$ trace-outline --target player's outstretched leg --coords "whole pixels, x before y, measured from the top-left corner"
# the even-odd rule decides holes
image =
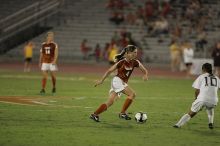
[[[179,121],[172,127],[176,128],[180,128],[182,126],[191,119],[190,115],[188,114],[184,114],[186,115],[183,115]]]

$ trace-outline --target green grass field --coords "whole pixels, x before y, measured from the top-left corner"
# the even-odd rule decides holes
[[[141,124],[137,124],[134,119],[130,121],[126,121],[118,118],[118,114],[124,102],[125,96],[123,96],[111,107],[100,116],[101,123],[97,123],[89,119],[89,115],[103,102],[107,99],[108,93],[110,86],[110,77],[104,83],[104,84],[98,87],[93,87],[93,81],[102,75],[85,74],[58,73],[57,86],[57,93],[54,95],[51,94],[51,81],[47,81],[47,93],[43,96],[39,95],[41,75],[40,73],[32,73],[12,72],[4,70],[0,70],[0,97],[9,96],[9,99],[16,96],[46,104],[44,105],[25,105],[0,102],[0,146],[94,146],[185,146],[194,146],[220,145],[220,111],[218,105],[215,110],[215,129],[211,130],[207,127],[208,122],[206,113],[204,110],[180,129],[175,129],[172,127],[183,114],[188,111],[194,98],[194,91],[191,86],[193,80],[173,79],[162,77],[152,77],[146,82],[142,81],[140,77],[132,77],[129,83],[132,88],[136,91],[137,96],[135,101],[128,110],[133,118],[136,112],[141,111],[147,112],[148,118],[147,123]]]

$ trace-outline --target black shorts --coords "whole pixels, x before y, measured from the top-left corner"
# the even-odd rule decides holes
[[[25,62],[32,62],[32,58],[28,57],[29,58],[25,58]]]
[[[215,61],[214,59],[214,67],[220,67],[220,61],[216,59]]]
[[[192,66],[192,63],[185,63],[186,66],[189,67],[187,66]]]
[[[110,66],[111,65],[114,65],[116,63],[113,61],[109,61]]]

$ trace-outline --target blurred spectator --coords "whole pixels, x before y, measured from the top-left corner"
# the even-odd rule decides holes
[[[133,34],[129,32],[127,35],[127,37],[126,37],[128,42],[126,42],[130,45],[133,45],[139,47],[140,48],[139,44],[133,39],[132,35]]]
[[[143,19],[144,17],[144,10],[142,6],[138,6],[136,11],[136,15],[138,19]]]
[[[180,67],[181,56],[181,52],[180,47],[176,40],[172,40],[170,46],[170,50],[171,64],[171,71],[179,71]]]
[[[151,33],[152,36],[157,36],[161,37],[161,34],[168,34],[169,25],[167,20],[163,17],[161,17],[156,21],[155,21],[152,32],[151,31],[152,35]]]
[[[192,34],[193,31],[196,31],[196,29],[198,26],[199,17],[200,9],[201,9],[200,5],[198,1],[190,1],[190,3],[187,8],[185,13],[185,17],[187,21],[188,19],[190,23],[188,24],[190,24],[189,29],[189,34]]]
[[[115,7],[118,9],[122,9],[120,10],[125,9],[123,8],[127,5],[126,4],[123,0],[115,0]]]
[[[169,14],[171,10],[171,6],[169,2],[164,0],[162,3],[162,5],[161,16],[166,18],[168,14]]]
[[[109,0],[107,4],[106,3],[106,8],[113,9],[119,9],[121,10],[126,6],[128,5],[122,0]]]
[[[146,21],[151,20],[152,20],[154,12],[154,5],[152,1],[151,0],[147,0],[145,3],[144,12],[145,10],[145,18],[148,20]]]
[[[108,54],[109,56],[108,52],[109,54],[108,50],[110,46],[110,44],[108,43],[106,43],[102,53],[102,58],[104,61],[108,61]]]
[[[180,22],[176,22],[172,28],[171,26],[171,33],[172,37],[171,35],[172,38],[170,39],[175,40],[180,40],[182,37],[182,29],[179,23]]]
[[[30,72],[31,68],[31,64],[33,55],[33,50],[34,46],[33,42],[30,41],[28,42],[27,43],[24,47],[24,56],[25,60],[24,67],[24,72]]]
[[[113,41],[109,47],[108,52],[109,52],[108,55],[109,53],[108,60],[110,65],[114,64],[115,62],[115,57],[118,53],[119,50],[117,45],[116,45]]]
[[[99,43],[97,43],[94,51],[96,62],[99,62],[101,57],[101,49]]]
[[[121,38],[120,41],[119,46],[123,48],[127,46],[129,44],[129,40],[127,36],[125,36]]]
[[[114,33],[111,39],[111,41],[113,41],[117,44],[119,44],[120,38],[120,36],[117,30],[115,31],[114,32]]]
[[[208,42],[207,41],[207,34],[204,30],[200,30],[197,36],[197,41],[195,42],[196,50],[198,51],[202,50],[200,51],[204,51],[204,44],[205,46]]]
[[[194,53],[194,51],[190,42],[188,41],[186,41],[183,48],[183,60],[186,67],[186,76],[187,78],[190,77],[191,73],[191,69],[193,61]]]
[[[120,31],[121,39],[120,37],[119,47],[123,48],[123,47],[127,46],[129,42],[128,43],[128,38],[127,38],[129,31],[128,33],[126,27],[122,27]]]
[[[208,24],[209,26],[208,21],[208,16],[200,16],[198,21],[197,24],[198,22],[197,27],[197,32],[203,31],[207,28],[205,28]],[[202,15],[202,14],[201,13],[201,15]]]
[[[124,16],[123,12],[115,11],[113,12],[111,12],[111,16],[110,16],[109,20],[117,25],[120,25],[124,20]]]
[[[83,59],[85,60],[88,59],[88,54],[89,52],[92,48],[87,45],[87,39],[83,39],[83,41],[81,43],[81,51],[83,55]]]
[[[126,16],[126,20],[127,24],[133,25],[136,24],[136,16],[130,11]]]
[[[215,74],[219,77],[220,77],[220,41],[218,41],[217,44],[216,43],[214,50],[213,48],[212,56],[214,63],[215,70]]]
[[[107,4],[106,3],[106,8],[108,8],[113,9],[114,7],[114,1],[116,0],[109,0]]]
[[[128,33],[128,32],[125,26],[123,26],[122,28],[121,26],[120,33],[121,38],[126,37]]]

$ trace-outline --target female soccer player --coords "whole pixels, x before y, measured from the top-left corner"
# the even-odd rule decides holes
[[[123,93],[128,96],[127,97],[125,101],[121,111],[119,114],[119,118],[121,118],[127,120],[131,120],[131,116],[130,118],[126,113],[126,111],[131,104],[136,95],[134,91],[128,86],[127,82],[135,67],[138,67],[144,73],[143,80],[147,80],[148,78],[148,72],[147,70],[140,61],[136,59],[137,55],[137,47],[132,45],[128,45],[128,46],[124,48],[120,54],[115,57],[117,62],[112,66],[108,69],[101,79],[96,81],[95,86],[94,84],[95,87],[103,83],[103,82],[110,74],[116,70],[117,70],[117,75],[113,77],[111,85],[110,94],[108,99],[105,103],[101,104],[97,110],[93,113],[90,116],[90,118],[97,122],[99,122],[99,115],[112,105],[117,97],[119,97],[121,93]]]
[[[218,77],[213,75],[212,70],[212,65],[208,63],[204,63],[202,67],[203,74],[198,77],[194,82],[192,86],[196,89],[195,92],[196,99],[192,104],[191,109],[188,113],[188,114],[183,115],[181,119],[172,127],[176,128],[180,128],[182,126],[193,117],[204,107],[205,107],[207,112],[209,124],[208,125],[210,129],[213,129],[214,115],[214,108],[217,104],[218,100],[218,97],[217,92],[219,87],[220,89],[220,81]]]
[[[57,71],[57,66],[56,66],[58,55],[58,48],[57,44],[53,41],[54,39],[54,33],[52,32],[48,32],[47,35],[46,42],[43,43],[40,52],[39,65],[42,71],[43,76],[42,81],[42,88],[40,92],[42,94],[46,93],[45,92],[45,88],[48,74],[48,72],[50,72],[52,80],[53,87],[52,89],[52,93],[55,93],[56,91],[56,80],[55,71]]]

